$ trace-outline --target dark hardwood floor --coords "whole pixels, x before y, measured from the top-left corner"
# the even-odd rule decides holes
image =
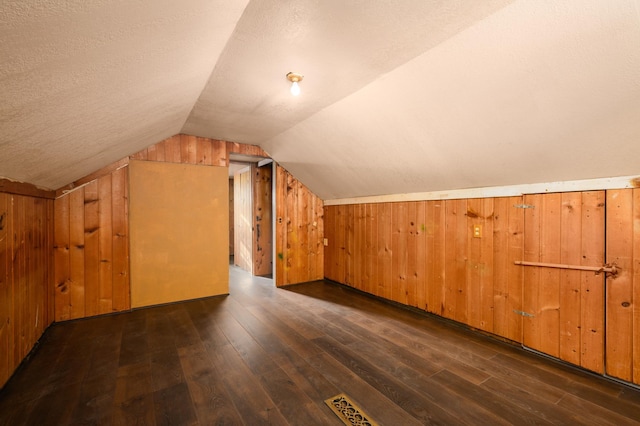
[[[430,317],[399,308],[332,283],[316,282],[279,290],[273,287],[270,280],[254,278],[232,267],[231,295],[134,311],[123,314],[57,324],[49,328],[36,351],[0,392],[0,424],[5,425],[138,425],[226,425],[241,424],[342,425],[323,400],[345,392],[366,414],[382,425],[455,424],[487,425],[508,424],[627,425],[640,423],[640,391],[592,375]]]

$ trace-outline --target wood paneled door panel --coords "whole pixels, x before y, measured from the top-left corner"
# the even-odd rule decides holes
[[[607,263],[614,264],[620,269],[616,276],[609,276],[606,281],[606,294],[607,298],[606,309],[607,332],[606,345],[606,373],[611,376],[640,385],[640,189],[607,190]]]
[[[604,274],[590,271],[534,266],[524,266],[523,311],[523,342],[525,346],[601,374],[604,373],[604,342],[605,336],[604,291]],[[605,191],[581,192],[525,195],[525,207],[525,224],[524,261],[563,265],[590,266],[600,267],[604,265],[605,229]]]

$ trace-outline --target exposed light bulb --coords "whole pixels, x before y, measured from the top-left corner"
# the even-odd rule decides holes
[[[292,83],[290,90],[292,95],[297,97],[300,93],[300,88],[298,83],[302,81],[303,77],[301,74],[293,72],[289,72],[286,76],[288,80]]]
[[[292,95],[294,96],[298,96],[300,93],[300,89],[299,85],[297,81],[294,81],[291,86],[290,90]]]

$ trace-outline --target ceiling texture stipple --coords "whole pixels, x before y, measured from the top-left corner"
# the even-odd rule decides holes
[[[640,0],[470,1],[415,0],[377,1],[186,0],[181,2],[24,0],[0,2],[0,176],[55,190],[119,159],[177,133],[259,145],[323,199],[329,199],[585,179],[640,174],[640,24]],[[300,96],[292,97],[286,74],[292,70],[304,74]]]

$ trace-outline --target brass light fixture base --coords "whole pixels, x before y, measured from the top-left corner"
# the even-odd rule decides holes
[[[302,80],[304,76],[298,73],[292,72],[290,72],[286,74],[287,79],[291,82],[293,83],[302,81]]]

